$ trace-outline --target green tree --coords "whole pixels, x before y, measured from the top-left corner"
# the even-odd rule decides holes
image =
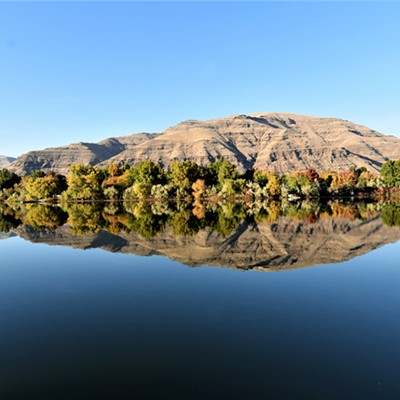
[[[12,188],[15,184],[18,184],[21,180],[21,178],[16,174],[12,172],[5,168],[4,168],[0,170],[0,190]]]
[[[128,174],[131,178],[130,184],[136,183],[152,185],[161,184],[166,184],[166,176],[165,172],[160,165],[150,160],[143,160],[134,167],[132,167],[128,170]]]
[[[70,166],[70,174],[67,178],[68,188],[66,192],[64,192],[67,199],[80,200],[93,200],[102,198],[103,194],[101,189],[101,185],[105,177],[104,172],[93,166],[87,166],[80,164]]]
[[[287,189],[288,194],[294,194],[299,195],[304,194],[303,192],[309,188],[310,184],[310,180],[304,174],[297,172],[295,173],[289,174],[284,176],[284,182],[285,186]]]
[[[206,171],[206,183],[209,185],[214,185],[218,184],[221,188],[224,183],[226,179],[237,179],[239,175],[237,170],[235,166],[230,162],[223,157],[214,162],[208,165]]]
[[[123,197],[126,199],[144,199],[150,196],[151,192],[152,186],[166,183],[166,176],[165,172],[160,165],[150,160],[145,160],[140,162],[134,167],[132,167],[123,174],[122,181],[126,181],[127,188],[124,193]]]
[[[368,188],[377,188],[378,186],[378,176],[375,174],[366,170],[364,171],[363,171],[358,175],[357,188],[364,190]]]
[[[400,186],[400,160],[389,160],[383,164],[380,170],[380,173],[382,177],[385,184],[391,187]]]
[[[253,177],[254,182],[258,184],[262,188],[266,188],[268,195],[273,197],[280,195],[281,191],[281,178],[276,172],[272,171],[262,171],[258,170],[254,172],[254,179]]]
[[[44,171],[40,170],[35,170],[31,172],[30,177],[35,179],[36,178],[42,178],[46,176],[46,173]]]
[[[224,179],[220,193],[223,195],[228,196],[233,196],[239,193],[243,193],[244,188],[246,183],[244,179]]]
[[[236,180],[238,177],[238,172],[236,168],[232,163],[227,160],[223,158],[222,157],[219,161],[218,174],[218,184],[222,186],[225,182],[227,180]]]
[[[170,181],[173,186],[185,190],[189,190],[194,182],[198,179],[201,179],[204,175],[204,169],[193,161],[185,160],[187,161],[174,161],[170,164],[169,173]]]
[[[123,197],[126,200],[132,200],[137,199],[144,200],[150,196],[151,195],[151,191],[153,186],[151,184],[142,182],[135,182],[132,186],[128,187],[124,192]]]
[[[24,183],[27,193],[26,200],[31,200],[50,199],[56,196],[61,194],[67,187],[66,180],[64,176],[51,173],[43,177],[39,176],[35,177],[31,175]]]
[[[269,178],[267,171],[256,170],[254,173],[253,178],[254,183],[257,183],[262,188],[266,186],[268,184]]]

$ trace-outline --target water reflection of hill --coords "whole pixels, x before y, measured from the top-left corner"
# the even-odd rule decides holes
[[[364,220],[340,218],[322,218],[312,223],[302,220],[285,217],[281,217],[274,222],[248,222],[243,218],[235,230],[225,237],[206,226],[190,236],[177,236],[172,225],[168,225],[154,237],[145,238],[136,232],[120,231],[116,233],[101,229],[97,232],[76,236],[73,231],[73,227],[68,223],[54,229],[46,229],[38,230],[28,225],[22,225],[14,230],[21,237],[32,242],[67,246],[81,249],[100,248],[107,251],[134,254],[145,256],[158,254],[167,257],[189,266],[200,266],[205,265],[225,267],[244,270],[253,269],[269,270],[273,271],[293,269],[329,263],[338,263],[369,252],[383,245],[400,240],[400,229],[386,226],[377,215]]]

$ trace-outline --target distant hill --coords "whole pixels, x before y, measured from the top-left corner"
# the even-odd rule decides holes
[[[4,156],[0,155],[0,168],[6,167],[9,164],[15,160],[15,158],[11,157]]]
[[[148,158],[167,167],[172,160],[192,160],[204,165],[222,156],[235,164],[242,171],[252,168],[259,169],[272,169],[282,173],[314,167],[318,170],[343,170],[353,166],[358,167],[364,166],[371,170],[378,171],[383,162],[389,159],[400,159],[400,138],[385,135],[363,126],[342,119],[316,117],[282,113],[260,113],[248,115],[238,115],[206,121],[188,120],[159,133],[144,133],[121,137],[110,138],[96,144],[86,143],[77,143],[61,147],[29,152],[13,162],[11,168],[19,174],[29,174],[33,169],[52,170],[66,174],[70,165],[76,163],[81,163],[102,166],[112,163],[121,163],[125,161],[133,165]]]

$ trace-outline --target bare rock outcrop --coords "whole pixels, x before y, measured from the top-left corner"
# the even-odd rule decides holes
[[[400,138],[384,135],[369,128],[336,118],[327,118],[281,113],[260,113],[248,115],[238,115],[206,121],[188,120],[157,134],[144,133],[109,139],[96,144],[80,143],[62,147],[31,152],[20,157],[10,165],[14,171],[21,174],[29,174],[33,169],[52,170],[67,174],[70,164],[79,163],[103,166],[114,162],[119,163],[127,162],[134,165],[143,160],[150,159],[167,167],[172,160],[192,160],[204,165],[223,156],[236,165],[242,171],[252,168],[259,169],[272,169],[280,173],[285,173],[296,170],[304,170],[311,166],[320,171],[325,170],[342,170],[352,167],[364,166],[373,171],[378,171],[381,165],[389,159],[400,159]]]

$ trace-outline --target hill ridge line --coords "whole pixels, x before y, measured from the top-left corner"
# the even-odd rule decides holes
[[[207,120],[186,120],[157,133],[144,132],[122,136],[106,138],[96,143],[80,142],[67,145],[29,152],[19,157],[9,166],[11,170],[22,175],[26,175],[37,169],[67,174],[70,165],[78,163],[94,165],[102,167],[112,163],[122,164],[124,162],[133,165],[148,158],[167,168],[172,160],[192,160],[203,166],[222,156],[235,164],[241,172],[251,168],[258,169],[270,169],[282,174],[312,167],[318,170],[334,170],[339,171],[354,167],[365,167],[370,170],[377,172],[382,164],[389,159],[400,159],[400,138],[385,135],[367,127],[342,119],[331,117],[317,117],[291,113],[261,112],[249,114],[236,114],[226,117]]]

